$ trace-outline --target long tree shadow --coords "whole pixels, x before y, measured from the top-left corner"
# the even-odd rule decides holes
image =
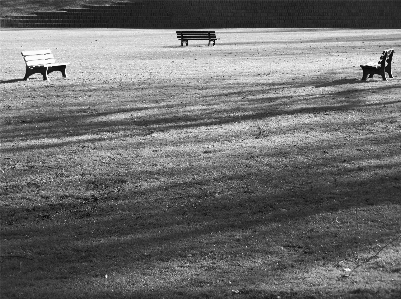
[[[5,261],[2,271],[13,274],[13,279],[70,279],[71,271],[78,277],[85,276],[95,279],[102,273],[133,273],[133,281],[142,274],[135,269],[157,268],[170,262],[187,262],[195,265],[211,259],[217,263],[230,260],[245,262],[233,277],[241,279],[255,268],[245,263],[255,255],[274,256],[287,261],[281,263],[279,271],[276,261],[267,259],[263,267],[267,269],[267,276],[274,276],[276,272],[282,273],[296,265],[306,266],[318,262],[333,263],[337,261],[350,259],[352,252],[368,250],[375,239],[385,243],[398,233],[399,193],[401,189],[400,164],[397,160],[399,137],[394,132],[379,141],[392,149],[393,157],[388,151],[379,156],[345,154],[337,148],[335,155],[327,156],[333,149],[333,144],[314,144],[288,149],[287,155],[279,148],[257,163],[252,158],[216,157],[212,166],[197,167],[197,177],[193,178],[193,167],[177,165],[167,172],[173,177],[180,175],[188,178],[180,183],[165,181],[156,187],[136,188],[136,177],[161,175],[157,170],[153,172],[134,170],[117,179],[114,174],[104,178],[88,178],[86,184],[94,193],[80,197],[53,198],[51,203],[30,208],[16,207],[3,207],[1,211],[2,238],[15,241],[4,252]],[[207,280],[193,280],[177,277],[173,284],[164,285],[166,294],[177,295],[176,286],[189,287],[195,283],[205,284]],[[364,213],[360,229],[349,229],[349,218],[357,208],[362,213],[374,209],[367,222]],[[129,294],[152,298],[160,293],[143,289]],[[354,146],[373,146],[369,139],[359,139]],[[362,224],[368,225],[371,221],[377,221],[377,230],[365,230]],[[277,254],[275,246],[284,247],[287,255]],[[101,297],[109,291],[101,288],[94,292]],[[327,217],[322,223],[312,218],[323,214]],[[23,266],[13,267],[12,259],[20,261]],[[313,152],[317,155],[313,160],[303,157]],[[280,163],[275,163],[273,157],[280,157]],[[195,290],[183,295],[197,295]],[[381,220],[380,212],[387,217]],[[384,163],[382,156],[389,162]]]
[[[324,213],[339,213],[348,211],[356,208],[362,210],[367,207],[393,204],[393,211],[397,213],[398,200],[392,193],[391,186],[383,183],[383,177],[370,180],[360,181],[355,190],[349,190],[348,185],[356,183],[352,181],[330,188],[322,185],[315,190],[310,191],[307,186],[296,192],[287,191],[280,194],[260,196],[237,193],[235,197],[225,199],[206,198],[201,194],[203,201],[194,204],[188,201],[179,203],[182,207],[166,209],[163,202],[177,203],[177,199],[165,194],[164,200],[151,208],[141,207],[131,201],[138,196],[133,194],[122,194],[112,203],[91,203],[92,208],[85,207],[86,216],[68,206],[61,206],[48,210],[41,208],[29,212],[37,215],[35,222],[40,225],[21,227],[24,222],[31,223],[32,219],[19,219],[17,228],[4,228],[2,236],[9,239],[21,234],[31,235],[29,244],[24,244],[24,240],[16,241],[16,245],[23,252],[29,252],[29,262],[24,265],[41,265],[40,269],[50,278],[57,279],[64,275],[62,269],[70,269],[75,266],[75,275],[87,274],[96,276],[100,273],[126,272],[151,265],[155,267],[166,262],[186,260],[197,264],[212,252],[215,256],[214,261],[219,263],[221,258],[234,260],[252,258],[253,254],[261,253],[272,256],[275,244],[282,246],[295,255],[297,261],[302,256],[303,264],[314,263],[320,261],[331,262],[348,259],[351,252],[369,247],[378,237],[377,232],[372,231],[344,229],[347,233],[333,233],[327,222],[322,228],[295,225],[312,216]],[[69,222],[61,224],[46,225],[63,210],[70,211]],[[381,240],[389,240],[398,232],[395,226],[393,230],[384,230],[379,227]],[[372,202],[367,203],[363,200],[353,201],[347,200],[366,190]],[[227,248],[227,235],[235,239],[236,234],[242,242],[233,247]],[[237,271],[238,279],[243,278],[253,270],[246,266]],[[155,292],[144,291],[133,291],[132,295],[157,296]],[[267,273],[272,276],[276,270],[273,261],[263,265],[269,269]],[[176,283],[171,286],[165,286],[165,291],[176,295]],[[250,244],[247,240],[250,236],[242,233],[252,231],[252,238],[259,242]],[[281,266],[280,272],[286,271],[284,266],[291,268],[291,260]],[[176,282],[185,290],[186,282],[183,278]],[[14,279],[22,275],[29,278],[29,273],[14,273]],[[16,209],[8,213],[23,214],[28,212]],[[209,181],[197,182],[197,184],[207,184],[220,178],[213,178]],[[165,192],[167,185],[151,192]],[[308,239],[293,239],[294,234],[306,237]],[[385,220],[395,223],[394,216]],[[222,251],[216,250],[216,244],[222,247]],[[5,265],[4,270],[14,272]],[[154,198],[148,192],[146,198]],[[186,279],[188,288],[192,282]],[[102,296],[100,287],[97,294]],[[2,220],[10,217],[2,215]],[[89,219],[97,219],[93,224]],[[278,237],[288,233],[288,237]],[[245,249],[249,254],[243,255]],[[121,200],[120,208],[116,208]],[[266,235],[270,241],[266,243]],[[49,217],[43,218],[44,213]],[[276,230],[270,231],[273,226]],[[262,227],[269,231],[263,231]]]
[[[263,167],[264,171],[257,169],[242,170],[239,174],[219,175],[201,180],[188,180],[181,183],[166,183],[159,187],[140,190],[131,189],[121,192],[117,187],[116,182],[122,186],[129,182],[129,177],[122,179],[106,178],[98,182],[92,180],[87,183],[98,191],[98,196],[69,197],[70,202],[51,204],[30,208],[3,208],[1,220],[8,233],[3,236],[14,235],[13,225],[25,222],[46,222],[56,218],[63,213],[68,219],[78,221],[63,228],[57,224],[53,227],[39,228],[39,232],[45,228],[49,237],[61,229],[67,233],[81,231],[78,241],[91,244],[89,233],[96,229],[96,238],[103,238],[107,241],[96,244],[88,245],[88,252],[99,254],[110,252],[117,242],[128,250],[129,244],[134,243],[145,251],[159,244],[162,240],[179,243],[183,240],[219,232],[250,228],[277,222],[282,223],[302,219],[318,214],[379,205],[399,205],[398,195],[401,187],[401,178],[397,170],[401,165],[393,163],[385,166],[381,162],[377,166],[361,167],[366,159],[351,157],[353,168],[341,174],[336,171],[337,163],[352,163],[342,156],[326,159],[323,165],[318,158],[312,168],[309,162],[293,163],[285,168]],[[350,244],[341,248],[329,249],[331,242],[323,242],[334,257],[348,252]],[[83,228],[80,222],[92,217],[97,218],[97,222]],[[176,167],[175,172],[183,173],[191,174],[191,168]],[[368,179],[359,179],[366,173],[377,173],[376,178]],[[313,150],[323,153],[332,146],[322,146]],[[180,226],[190,223],[188,231],[181,231]],[[395,137],[389,136],[387,142],[397,144]],[[205,168],[197,171],[206,173],[214,169]],[[164,227],[164,233],[160,234],[155,231]],[[216,164],[216,170],[225,166]],[[221,190],[221,186],[232,186]],[[371,238],[366,238],[366,245]],[[272,188],[278,191],[268,191]]]
[[[99,140],[99,134],[115,132],[119,138],[126,136],[142,136],[151,135],[153,132],[229,124],[235,123],[239,121],[260,120],[279,116],[350,110],[376,104],[366,104],[362,97],[366,91],[356,89],[333,92],[328,91],[324,94],[315,95],[310,94],[299,99],[305,102],[305,97],[315,98],[319,96],[324,103],[317,105],[313,105],[292,109],[288,107],[297,103],[297,99],[291,99],[286,95],[280,95],[268,97],[262,96],[253,100],[254,95],[268,93],[269,89],[254,89],[216,94],[202,97],[202,106],[208,108],[199,111],[186,109],[195,104],[187,103],[172,103],[166,104],[162,103],[141,107],[109,108],[105,111],[98,111],[94,109],[78,109],[64,110],[62,114],[54,112],[36,115],[22,115],[9,118],[1,131],[3,142],[18,140],[23,142],[49,138],[61,140],[52,144],[44,143],[21,146],[13,146],[12,151],[27,150],[65,145],[76,143],[82,143]],[[341,104],[335,103],[327,105],[326,97],[346,97]],[[390,90],[400,87],[392,86],[378,86],[368,92]],[[122,115],[116,119],[113,119],[113,115]],[[166,112],[158,113],[157,110],[166,110]],[[89,135],[85,138],[72,138]],[[135,117],[140,112],[143,116]],[[387,104],[393,104],[397,101],[392,101]],[[1,150],[8,152],[7,148]],[[112,135],[107,138],[114,138]]]
[[[286,299],[306,299],[317,298],[320,294],[311,290],[307,291],[272,291],[254,290],[246,288],[234,289],[227,288],[217,293],[211,291],[187,290],[183,289],[175,290],[160,290],[138,291],[128,295],[121,292],[116,293],[112,291],[99,292],[98,294],[84,298],[100,298],[97,296],[103,296],[107,298],[134,299],[156,299],[163,298],[186,299],[195,299],[204,298],[223,299],[233,297],[240,299],[250,298],[257,299],[275,299],[279,298]],[[397,298],[401,297],[401,291],[393,290],[387,292],[383,290],[373,291],[368,288],[363,289],[359,289],[356,291],[332,291],[331,294],[325,294],[325,299],[350,297],[359,298]]]

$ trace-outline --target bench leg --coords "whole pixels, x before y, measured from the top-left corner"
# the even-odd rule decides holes
[[[367,75],[368,77],[369,73],[368,71],[363,69],[363,75],[361,80],[364,81],[368,80],[367,79]]]
[[[26,81],[29,80],[29,76],[32,74],[27,68],[26,71],[24,78],[22,79]]]
[[[63,78],[66,78],[67,77],[66,70],[66,66],[63,66],[60,71],[61,71]]]
[[[47,81],[48,79],[48,73],[46,68],[43,72],[42,70],[42,73],[41,73],[43,77],[43,80]]]
[[[388,64],[385,69],[385,72],[387,72],[389,76],[389,78],[393,78],[391,67],[391,64]]]
[[[36,73],[38,72],[34,69],[31,69],[27,67],[26,68],[26,72],[24,77],[23,80],[29,80],[29,77],[35,73]]]
[[[384,81],[388,80],[386,79],[385,70],[384,69],[380,71],[379,75],[383,76],[382,77],[383,82]]]
[[[59,65],[61,66],[57,66],[49,67],[47,71],[48,74],[55,71],[60,71],[63,77],[65,78],[67,77],[66,70],[66,65]]]
[[[43,68],[44,67],[40,68],[36,68],[30,69],[31,68],[26,68],[26,72],[24,77],[23,80],[27,81],[32,74],[38,73],[42,74],[43,78],[43,80],[48,80],[47,73],[47,68]]]

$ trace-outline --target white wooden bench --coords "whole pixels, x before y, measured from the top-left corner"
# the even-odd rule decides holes
[[[48,74],[54,71],[60,71],[65,79],[66,77],[66,66],[70,63],[57,63],[50,49],[45,49],[47,50],[25,51],[21,52],[22,55],[26,64],[26,71],[25,75],[24,80],[28,80],[30,76],[36,73],[42,74],[44,80],[48,80]]]

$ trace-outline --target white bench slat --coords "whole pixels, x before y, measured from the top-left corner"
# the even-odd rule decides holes
[[[43,66],[51,64],[54,64],[56,60],[54,59],[35,59],[37,60],[26,61],[26,65],[29,67],[36,66]]]
[[[50,61],[53,61],[54,64],[55,60],[55,59],[53,55],[51,54],[48,54],[44,55],[39,55],[25,56],[24,59],[26,63],[32,65],[34,61],[44,62],[51,63]],[[41,62],[40,64],[42,64]]]
[[[51,54],[51,50],[50,49],[47,49],[43,50],[39,50],[23,51],[20,53],[24,56],[38,55]]]
[[[54,58],[53,54],[47,54],[43,55],[36,55],[26,56],[24,57],[25,61],[42,60],[50,59],[54,59]]]
[[[31,55],[27,56],[24,56],[24,53],[28,51],[22,52],[23,56],[27,66],[29,67],[46,65],[54,63],[56,61],[52,53],[44,53],[42,52],[46,52],[46,50],[42,51],[29,51]],[[42,53],[37,53],[40,52]]]

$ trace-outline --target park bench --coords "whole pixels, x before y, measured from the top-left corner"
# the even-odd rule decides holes
[[[359,66],[361,67],[363,71],[363,75],[362,80],[366,80],[368,76],[372,78],[374,74],[376,74],[381,75],[383,80],[386,80],[386,76],[385,73],[387,72],[389,76],[389,78],[393,78],[392,72],[391,70],[392,58],[394,53],[394,49],[389,49],[383,51],[378,62],[376,63],[369,63]]]
[[[188,45],[188,41],[191,40],[209,40],[208,47],[212,41],[214,46],[217,38],[216,39],[216,35],[215,31],[176,31],[177,35],[177,37],[181,42],[181,46],[183,46],[185,41],[187,47]]]
[[[33,74],[38,73],[42,74],[44,80],[48,80],[48,74],[54,71],[60,71],[63,77],[66,78],[66,66],[70,63],[57,63],[53,55],[49,49],[45,49],[47,50],[25,51],[21,52],[22,55],[26,64],[26,71],[25,75],[24,80],[28,80],[29,77]]]

